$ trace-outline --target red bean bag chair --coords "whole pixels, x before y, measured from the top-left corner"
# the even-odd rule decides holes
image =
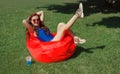
[[[26,44],[29,51],[31,55],[36,61],[41,62],[48,63],[53,62],[57,62],[65,60],[72,56],[75,51],[76,45],[77,44],[74,44],[73,38],[72,34],[68,31],[66,31],[64,35],[60,41],[56,41],[44,42],[40,41],[37,37],[34,36],[32,32],[30,32],[26,33]],[[54,32],[53,35],[55,35]]]

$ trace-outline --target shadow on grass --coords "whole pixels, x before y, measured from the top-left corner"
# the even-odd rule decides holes
[[[55,13],[61,13],[66,14],[70,14],[76,11],[77,7],[78,7],[79,3],[66,3],[63,5],[54,5],[56,4],[47,6],[39,7],[35,7],[38,9],[42,8],[46,8],[47,10],[52,11]]]
[[[116,13],[120,12],[120,1],[115,3],[114,5],[109,5],[104,1],[106,0],[96,0],[98,1],[94,0],[80,0],[75,3],[65,3],[62,5],[52,5],[40,7],[39,6],[35,8],[39,9],[42,8],[46,8],[47,10],[52,11],[55,13],[59,13],[68,14],[75,13],[75,12],[78,7],[80,2],[82,2],[84,6],[84,10],[85,16],[88,16],[92,14],[99,13],[109,14],[110,13]],[[120,26],[119,22],[120,24],[120,17],[110,17],[108,18],[103,18],[103,20],[102,21],[93,23],[93,25],[86,25],[88,26],[103,25],[104,25],[108,28],[119,28]]]
[[[77,57],[83,52],[89,53],[93,53],[93,51],[91,50],[97,49],[101,49],[101,50],[105,48],[105,45],[101,45],[103,46],[99,46],[91,48],[85,48],[78,46],[76,49],[75,53],[72,55],[74,56],[72,56],[68,59],[64,60],[66,61],[70,59],[73,59]],[[33,59],[32,62],[32,64],[34,64],[38,62]],[[57,63],[59,62],[54,62]]]
[[[88,24],[86,25],[89,26],[93,26],[100,25],[104,25],[108,28],[120,28],[120,17],[111,17],[107,18],[103,18],[101,21],[93,23],[92,25]]]
[[[75,3],[65,3],[62,5],[56,5],[58,4],[54,5],[56,4],[47,6],[39,7],[39,6],[35,8],[38,9],[45,8],[50,11],[52,11],[56,13],[60,13],[67,14],[75,13],[75,12],[78,7],[80,2],[82,2],[84,6],[84,10],[85,16],[89,16],[90,14],[97,13],[101,12],[105,14],[110,13],[116,13],[120,11],[120,0],[119,2],[115,2],[117,3],[113,5],[109,5],[104,1],[106,0],[96,0],[98,1],[94,0],[80,0]]]
[[[78,46],[76,49],[76,51],[70,59],[75,58],[81,54],[83,52],[89,53],[93,53],[93,51],[91,50],[98,49],[104,49],[105,47],[105,45],[101,45],[103,46],[99,46],[91,48],[85,48]]]

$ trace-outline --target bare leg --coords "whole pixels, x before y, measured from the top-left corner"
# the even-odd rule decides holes
[[[77,19],[78,17],[78,15],[76,13],[68,22],[67,24],[63,23],[59,23],[58,25],[57,32],[56,36],[51,40],[53,41],[57,41],[61,39],[64,34],[64,31],[70,29],[71,27]]]
[[[61,39],[64,34],[65,29],[64,28],[65,24],[63,23],[59,23],[58,26],[57,30],[57,34],[55,36],[51,41],[57,41]]]
[[[77,19],[79,16],[80,15],[75,14],[67,23],[65,26],[65,28],[66,30],[70,28],[71,28],[71,27]]]
[[[81,16],[83,13],[82,6],[80,10],[79,8],[76,13],[77,14],[74,14],[72,18],[67,22],[67,24],[63,23],[59,23],[58,25],[57,32],[56,36],[50,41],[56,41],[60,40],[63,36],[65,31],[71,28],[76,20],[80,17],[81,17]]]
[[[74,42],[76,44],[81,43],[79,44],[83,44],[87,41],[86,40],[79,37],[75,35],[74,34],[69,28],[68,32],[69,30],[73,36]],[[65,25],[65,23],[61,23],[58,25],[57,32],[59,32]],[[57,35],[56,37],[58,38]]]

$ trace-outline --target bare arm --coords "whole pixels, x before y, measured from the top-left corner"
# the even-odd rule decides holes
[[[30,27],[30,24],[29,24],[27,19],[23,20],[22,22],[26,28],[27,28],[29,32],[32,31],[33,33],[33,29],[31,25]]]
[[[35,12],[40,16],[40,20],[44,23],[44,12],[42,11],[38,11],[40,12]]]

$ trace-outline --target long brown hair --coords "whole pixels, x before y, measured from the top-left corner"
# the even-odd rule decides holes
[[[47,34],[49,34],[49,30],[40,19],[39,17],[39,22],[40,22],[38,26],[34,26],[31,22],[33,16],[38,16],[38,17],[40,16],[36,13],[34,13],[31,15],[30,16],[28,19],[29,23],[33,28],[33,29],[36,33],[38,36],[38,29],[40,28],[45,30]]]

